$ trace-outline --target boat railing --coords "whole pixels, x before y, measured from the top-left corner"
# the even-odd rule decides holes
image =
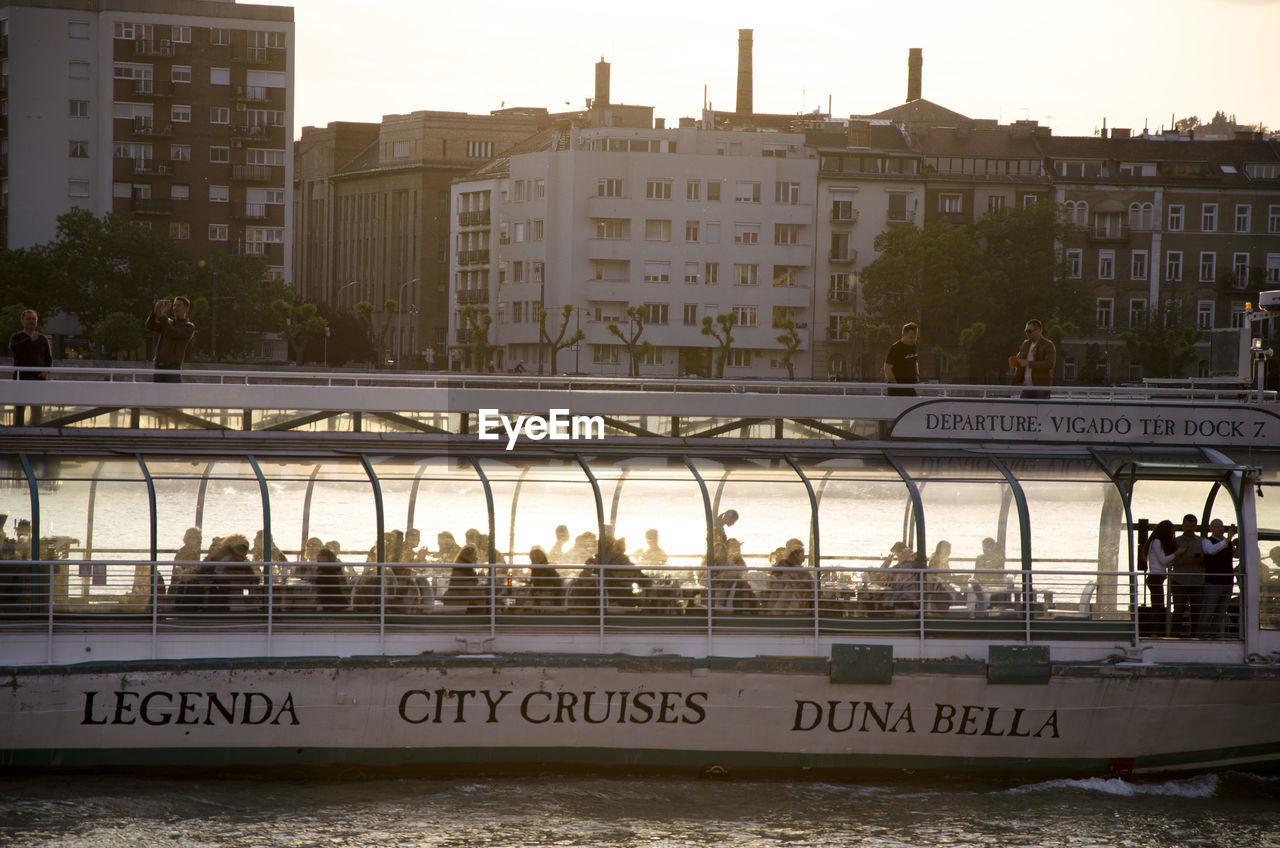
[[[183,383],[205,386],[286,386],[328,388],[492,389],[579,392],[635,392],[677,394],[696,393],[766,395],[807,395],[860,397],[888,396],[892,386],[881,382],[840,382],[809,380],[731,380],[699,378],[490,374],[470,374],[447,372],[306,370],[297,368],[227,368],[192,365],[182,370]],[[1160,400],[1238,402],[1277,402],[1276,391],[1261,392],[1242,385],[1224,385],[1211,387],[1135,385],[1113,386],[1067,386],[1049,387],[1051,399],[1135,401]],[[13,371],[47,370],[51,381],[134,383],[152,384],[156,372],[149,368],[86,366],[57,366],[47,369],[17,368]],[[917,398],[986,399],[1018,398],[1024,388],[1002,384],[925,383],[914,385]],[[19,384],[14,390],[30,387]]]
[[[386,627],[503,629],[537,627],[541,623],[609,629],[662,628],[738,632],[744,629],[987,638],[1028,641],[1081,638],[1136,640],[1146,636],[1197,636],[1239,639],[1239,604],[1235,599],[1209,631],[1166,615],[1156,620],[1149,613],[1141,573],[1054,567],[1032,571],[880,567],[857,564],[845,567],[728,566],[646,565],[642,568],[630,564],[529,566],[404,563],[379,564],[219,562],[159,564],[148,561],[0,560],[0,630],[39,625],[55,631],[150,621],[166,631],[228,623],[271,630],[286,624],[327,628],[340,624]]]

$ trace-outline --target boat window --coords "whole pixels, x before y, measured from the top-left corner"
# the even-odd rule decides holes
[[[861,457],[847,457],[801,462],[801,470],[813,485],[818,503],[822,566],[827,577],[843,585],[861,583],[868,570],[879,567],[894,543],[904,541],[911,509],[909,492],[901,477],[889,462],[876,453]]]
[[[307,552],[307,539],[314,537],[324,543],[334,541],[339,544],[339,559],[348,563],[361,562],[376,542],[376,513],[372,488],[367,474],[357,459],[337,459],[320,462],[292,459],[261,458],[258,465],[268,485],[272,543],[271,562],[297,562],[315,557],[316,544]],[[255,527],[249,537],[253,543],[252,556],[267,558]],[[277,572],[284,576],[290,575],[290,568],[282,568]]]
[[[542,548],[550,564],[567,563],[580,564],[597,551],[596,539],[598,527],[594,493],[589,479],[580,465],[572,458],[527,459],[508,461],[486,458],[479,461],[484,477],[489,481],[494,499],[496,540],[500,561],[525,568],[530,566],[530,550],[536,546]],[[592,535],[576,547],[574,541],[588,531]],[[568,572],[560,574],[561,578],[574,576]],[[558,536],[557,528],[566,528]]]
[[[478,563],[489,560],[489,509],[482,480],[468,458],[456,456],[438,456],[417,460],[402,458],[372,458],[371,465],[379,485],[383,502],[385,533],[417,529],[421,547],[427,549],[426,560],[433,562],[453,562],[459,549],[469,543],[477,545]],[[352,549],[346,562],[363,562],[376,542],[374,503],[367,479],[361,491],[369,510],[358,518],[363,533],[352,527],[349,531],[354,539],[361,539],[358,550]],[[387,561],[396,561],[394,550],[386,550]],[[500,550],[502,546],[500,535],[493,545]],[[342,510],[344,501],[339,500],[333,505]]]
[[[803,545],[812,563],[813,542],[811,502],[803,480],[785,460],[777,457],[726,461],[696,458],[691,461],[707,483],[715,516],[720,517],[733,510],[738,516],[734,523],[721,528],[731,556],[737,548],[753,577],[760,576],[771,564],[771,557],[794,539]]]

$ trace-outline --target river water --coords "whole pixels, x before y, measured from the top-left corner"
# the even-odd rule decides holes
[[[1019,784],[958,778],[847,783],[688,780],[676,778],[542,775],[516,778],[311,781],[168,779],[116,776],[0,777],[0,845],[99,848],[118,846],[348,846],[366,848],[425,846],[724,846],[731,848],[778,846],[969,846],[1090,848],[1094,846],[1207,846],[1211,848],[1263,848],[1280,844],[1280,777],[1229,773],[1150,781],[1108,779],[1062,780]]]

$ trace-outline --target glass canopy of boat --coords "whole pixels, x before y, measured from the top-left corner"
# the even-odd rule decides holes
[[[1255,526],[1240,512],[1249,488],[1280,487],[1275,467],[1255,470],[1202,450],[1088,450],[814,449],[783,453],[775,446],[685,452],[675,445],[643,454],[621,448],[590,452],[199,456],[186,455],[0,456],[3,526],[0,617],[115,615],[396,617],[406,621],[494,622],[523,615],[599,620],[727,621],[793,627],[952,633],[978,622],[1006,622],[1030,635],[1033,628],[1104,623],[1122,634],[1139,627],[1139,609],[1153,604],[1137,566],[1147,530],[1163,519]],[[1280,538],[1280,513],[1262,514],[1262,538]],[[467,545],[475,547],[475,565],[454,563]],[[1242,561],[1265,556],[1265,548],[1241,546]],[[1263,597],[1264,626],[1276,626]],[[247,551],[228,550],[240,535]],[[1239,628],[1238,611],[1224,630]]]

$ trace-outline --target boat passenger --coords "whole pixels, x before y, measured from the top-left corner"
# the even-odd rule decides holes
[[[1203,566],[1205,584],[1202,599],[1202,608],[1198,622],[1198,634],[1202,636],[1220,636],[1225,629],[1228,603],[1231,597],[1234,580],[1234,544],[1232,540],[1236,533],[1236,525],[1226,528],[1221,520],[1215,518],[1210,523],[1208,537],[1203,540],[1204,559]]]
[[[740,553],[740,543],[735,539],[729,539],[727,544],[717,543],[714,547],[714,562],[710,574],[711,600],[714,609],[726,611],[739,611],[760,609],[761,602],[746,577],[746,564]]]
[[[1168,568],[1177,554],[1185,549],[1180,547],[1175,535],[1174,526],[1170,520],[1161,520],[1146,544],[1146,548],[1143,554],[1147,572],[1145,583],[1149,593],[1151,606],[1156,614],[1162,617],[1166,614],[1165,595],[1165,582],[1167,578]]]
[[[350,585],[342,564],[333,550],[326,546],[318,549],[314,574],[312,581],[315,587],[316,606],[319,612],[324,613],[342,612],[350,608]]]
[[[735,524],[739,520],[739,515],[736,510],[730,509],[717,516],[714,527],[714,531],[715,541],[723,542],[727,541],[727,529]]]
[[[202,529],[197,526],[191,526],[185,531],[183,537],[183,543],[174,556],[168,593],[173,594],[183,584],[193,578],[199,566],[201,559]]]
[[[436,557],[436,562],[443,563],[454,563],[462,547],[457,543],[453,534],[448,531],[442,531],[437,535],[438,551]]]
[[[658,529],[650,529],[645,532],[647,548],[639,549],[632,555],[633,559],[639,560],[643,566],[661,566],[666,565],[668,558],[666,553],[658,544]]]
[[[549,565],[548,557],[541,547],[535,546],[528,552],[531,565],[530,597],[534,606],[558,606],[564,603],[564,584],[557,571]]]
[[[1181,553],[1176,554],[1169,566],[1169,587],[1171,599],[1173,631],[1176,635],[1190,636],[1194,634],[1195,627],[1202,605],[1204,582],[1202,541],[1196,533],[1199,522],[1195,515],[1186,514],[1182,523],[1183,532],[1177,539]]]
[[[470,614],[482,614],[486,611],[485,594],[474,566],[477,562],[478,556],[475,546],[468,544],[460,549],[448,579],[448,587],[441,597],[442,603],[450,607],[463,607],[458,611]]]
[[[547,556],[549,562],[555,564],[565,561],[566,552],[565,545],[569,543],[571,537],[567,526],[562,524],[555,527],[555,533],[556,541]]]
[[[813,610],[815,583],[814,575],[804,564],[806,556],[804,545],[799,539],[791,538],[785,545],[785,555],[772,566],[770,578],[770,603],[775,614],[793,614],[800,613],[811,614]]]

